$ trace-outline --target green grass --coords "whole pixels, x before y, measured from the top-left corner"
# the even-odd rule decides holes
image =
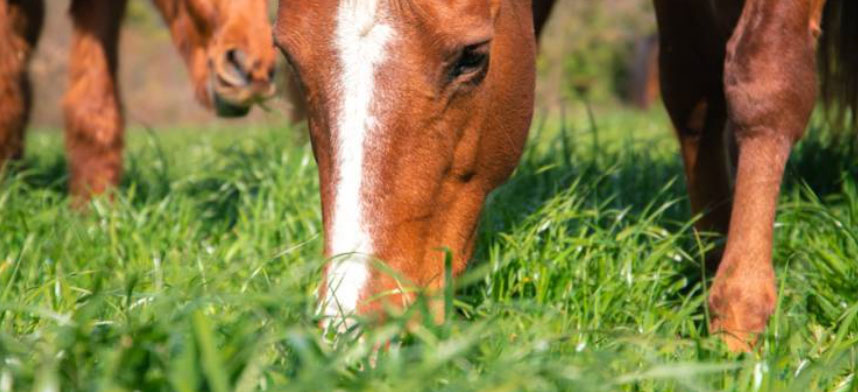
[[[422,324],[407,326],[404,318],[394,318],[382,326],[363,328],[361,336],[324,337],[316,326],[314,294],[323,262],[317,173],[309,145],[289,129],[138,131],[129,134],[126,177],[113,202],[96,201],[85,215],[68,208],[60,133],[36,133],[30,136],[27,161],[0,180],[0,391],[443,391],[849,391],[858,388],[858,182],[858,157],[841,144],[831,148],[825,133],[816,130],[798,147],[789,167],[777,224],[776,256],[781,301],[757,353],[735,356],[708,334],[702,254],[719,239],[694,235],[676,147],[662,114],[606,113],[597,115],[596,128],[584,116],[538,121],[518,173],[490,198],[481,226],[476,255],[469,271],[458,280],[454,314],[445,325]],[[426,311],[421,303],[412,312]]]

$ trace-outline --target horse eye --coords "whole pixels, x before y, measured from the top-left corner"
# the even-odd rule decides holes
[[[459,79],[466,78],[472,82],[479,83],[486,72],[489,58],[489,47],[488,42],[464,47],[457,58],[453,63],[449,71],[449,81],[455,81]]]

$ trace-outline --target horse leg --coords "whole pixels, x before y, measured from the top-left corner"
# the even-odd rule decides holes
[[[726,235],[729,224],[731,205],[731,169],[726,128],[727,108],[722,86],[722,75],[725,39],[717,35],[713,18],[700,6],[686,0],[656,0],[655,5],[659,29],[659,66],[662,97],[677,134],[684,163],[687,187],[693,214],[702,214],[695,227],[701,231],[718,233]],[[707,257],[707,264],[714,268],[721,256],[720,251],[712,251]],[[721,49],[701,52],[700,47],[707,46]]]
[[[815,102],[816,90],[815,50],[818,20],[823,2],[818,0],[781,1],[777,0],[747,0],[738,23],[728,43],[724,72],[724,85],[730,125],[736,136],[738,151],[737,176],[727,246],[710,291],[709,306],[712,311],[711,330],[721,332],[728,346],[735,351],[750,350],[756,339],[756,335],[763,331],[776,305],[776,284],[772,263],[773,225],[783,172],[792,147],[803,135]]]
[[[117,47],[120,23],[125,10],[126,0],[73,0],[70,13],[74,23],[69,68],[69,85],[63,101],[66,126],[66,147],[70,165],[70,189],[76,203],[84,202],[91,194],[98,194],[118,183],[122,171],[123,119],[116,76],[117,66]]]
[[[24,134],[31,107],[31,85],[27,69],[28,62],[39,38],[44,16],[44,0],[0,0],[0,62],[0,168],[7,161],[21,158],[23,154]]]

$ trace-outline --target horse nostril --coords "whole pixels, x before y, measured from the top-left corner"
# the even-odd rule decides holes
[[[227,84],[238,87],[249,85],[250,77],[247,67],[248,56],[245,52],[239,49],[231,49],[225,52],[224,61],[218,76]]]
[[[276,74],[276,69],[275,67],[271,67],[267,74],[269,83],[270,82],[274,82],[274,81]]]

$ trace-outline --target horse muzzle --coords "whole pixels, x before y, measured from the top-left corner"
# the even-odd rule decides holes
[[[249,59],[245,53],[238,49],[232,49],[225,52],[224,56],[217,60],[210,63],[211,67],[209,89],[214,110],[221,117],[240,117],[246,115],[254,105],[265,101],[275,95],[276,87],[274,81],[274,65],[266,68]]]

